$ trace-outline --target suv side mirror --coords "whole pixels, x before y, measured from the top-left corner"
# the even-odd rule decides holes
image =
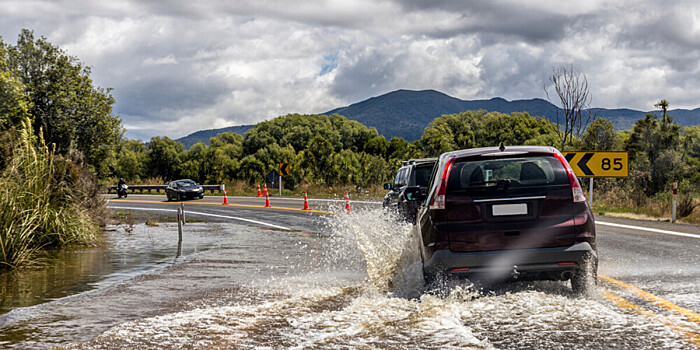
[[[384,186],[384,190],[392,190],[392,183],[384,183],[383,188]]]
[[[422,201],[426,196],[425,190],[418,186],[414,186],[412,187],[408,187],[404,189],[404,198],[409,201]]]

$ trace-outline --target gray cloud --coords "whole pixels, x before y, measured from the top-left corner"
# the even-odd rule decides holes
[[[573,65],[588,76],[595,106],[647,109],[663,97],[675,107],[695,108],[700,72],[700,24],[696,18],[700,7],[690,0],[670,4],[660,0],[636,0],[623,2],[591,1],[581,4],[549,0],[518,1],[514,0],[477,1],[447,0],[382,1],[364,0],[332,1],[211,1],[207,2],[118,0],[105,3],[85,0],[6,0],[0,3],[0,35],[10,44],[22,28],[33,29],[93,68],[92,78],[98,86],[114,87],[115,111],[121,115],[131,137],[146,139],[159,134],[176,137],[201,129],[251,123],[292,112],[318,113],[397,89],[435,89],[465,99],[502,97],[510,99],[544,97],[542,87],[554,66]]]

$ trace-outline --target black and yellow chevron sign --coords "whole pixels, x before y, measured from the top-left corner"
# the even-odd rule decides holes
[[[290,164],[291,163],[283,162],[279,164],[279,172],[280,176],[289,176]]]
[[[579,177],[627,177],[629,173],[628,152],[564,152],[562,153],[573,169],[575,174]]]

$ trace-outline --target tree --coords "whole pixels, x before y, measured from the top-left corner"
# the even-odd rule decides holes
[[[123,140],[117,153],[115,175],[118,177],[128,180],[140,180],[145,174],[147,158],[145,145],[139,140]]]
[[[241,160],[238,171],[239,173],[239,178],[240,178],[246,181],[251,185],[257,182],[265,181],[265,173],[264,164],[252,156],[247,156]]]
[[[112,106],[115,102],[108,89],[93,86],[89,67],[84,67],[75,57],[69,56],[62,50],[48,42],[45,38],[35,39],[33,32],[25,29],[19,34],[17,45],[7,48],[9,69],[14,71],[23,85],[30,103],[28,112],[32,115],[35,134],[41,133],[47,144],[55,144],[59,154],[66,154],[74,148],[83,153],[85,161],[94,174],[106,175],[110,169],[123,132],[120,119],[112,114]]]
[[[665,127],[668,124],[667,117],[667,112],[669,105],[669,104],[664,98],[657,103],[653,105],[662,110],[662,122]]]
[[[583,149],[589,151],[610,151],[616,149],[618,144],[617,135],[615,132],[614,124],[605,118],[596,118],[590,125],[582,137],[583,145]]]
[[[486,113],[483,109],[479,111],[469,111],[458,114],[445,115],[435,119],[424,131],[421,141],[425,148],[427,155],[434,156],[452,150],[478,147],[497,146],[502,142],[506,145],[553,145],[557,132],[555,125],[541,117],[533,117],[526,113],[520,113],[516,112],[509,115],[497,112]]]
[[[31,105],[24,94],[24,86],[20,80],[16,75],[16,71],[12,70],[9,66],[7,60],[7,56],[8,52],[0,36],[0,130],[5,130],[12,127],[18,127],[25,118],[30,118],[29,109]]]
[[[15,128],[21,128],[22,120],[30,120],[29,107],[31,106],[24,92],[24,87],[19,78],[16,77],[16,72],[10,69],[7,63],[7,50],[0,36],[0,170],[2,170],[12,157],[13,149],[16,142],[14,140],[16,133],[11,130]]]
[[[556,123],[559,127],[560,143],[562,151],[570,140],[572,140],[573,136],[581,136],[581,131],[585,129],[591,119],[590,112],[584,113],[589,106],[591,101],[586,75],[575,71],[573,67],[567,68],[562,66],[554,69],[552,74],[549,78],[549,82],[551,83],[561,105],[561,112],[558,106],[555,110],[555,115]],[[547,85],[545,85],[544,90],[548,100],[554,104],[551,100]]]
[[[184,153],[184,146],[179,142],[172,140],[167,137],[153,137],[148,145],[148,174],[153,177],[160,176],[167,180],[173,180],[180,177],[180,172],[179,170],[183,153]]]
[[[666,127],[658,122],[658,116],[648,113],[644,119],[640,119],[635,124],[629,137],[625,143],[625,148],[629,152],[633,167],[638,170],[646,179],[647,184],[643,188],[648,195],[652,195],[664,189],[668,181],[678,180],[679,174],[678,170],[685,171],[684,167],[680,169],[681,160],[680,141],[680,126],[673,122],[672,116],[666,116],[669,123]],[[667,175],[673,175],[673,179]]]

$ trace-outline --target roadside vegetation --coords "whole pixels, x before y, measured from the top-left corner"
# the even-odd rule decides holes
[[[89,76],[90,70],[78,61],[42,38],[35,39],[31,31],[23,30],[16,45],[5,44],[0,37],[0,269],[8,269],[34,262],[38,250],[77,244],[88,244],[97,240],[106,216],[106,209],[95,177],[110,175],[116,147],[123,134],[120,120],[111,114],[113,99],[107,90],[94,87]]]
[[[421,139],[410,143],[400,138],[386,139],[375,130],[339,115],[307,115],[291,114],[260,123],[243,135],[232,133],[222,133],[210,139],[209,146],[199,142],[187,150],[179,143],[166,137],[154,137],[147,143],[131,140],[123,141],[119,147],[114,177],[123,177],[132,183],[161,184],[175,178],[190,178],[201,183],[225,184],[229,194],[254,194],[258,183],[264,183],[267,172],[277,168],[280,162],[292,163],[290,176],[284,178],[284,194],[297,195],[304,191],[320,196],[336,196],[348,191],[356,196],[369,197],[382,195],[381,183],[390,181],[403,160],[436,156],[447,151],[476,147],[496,146],[501,142],[507,145],[544,145],[556,147],[564,151],[628,151],[630,155],[630,177],[617,179],[595,179],[594,207],[606,211],[632,211],[654,216],[670,216],[670,191],[673,181],[678,181],[680,194],[679,218],[686,217],[687,221],[696,222],[699,210],[691,210],[700,203],[700,126],[682,128],[674,122],[672,116],[650,114],[637,122],[632,130],[616,131],[611,121],[601,118],[594,119],[581,135],[570,136],[567,144],[561,149],[561,135],[557,125],[542,118],[523,113],[506,114],[481,110],[443,116],[435,119],[425,130]]]

